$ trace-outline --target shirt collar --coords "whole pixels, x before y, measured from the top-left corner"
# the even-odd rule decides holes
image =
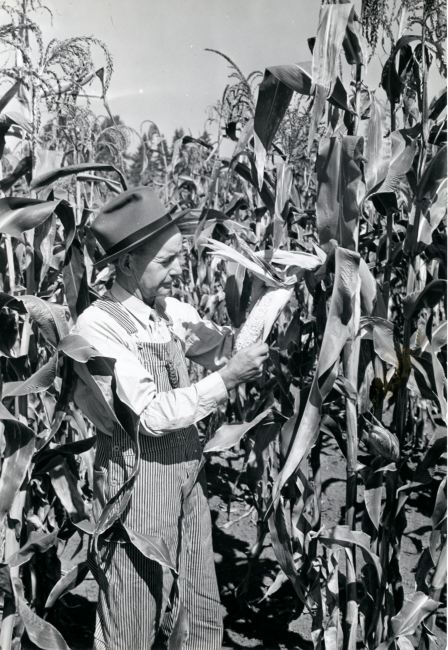
[[[150,320],[155,320],[157,315],[156,311],[134,295],[130,293],[115,281],[109,293],[125,307],[125,309],[145,327],[147,326]]]

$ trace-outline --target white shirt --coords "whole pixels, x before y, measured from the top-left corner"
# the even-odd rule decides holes
[[[231,354],[233,339],[232,330],[227,327],[219,327],[201,318],[193,306],[170,297],[165,298],[164,311],[171,320],[174,332],[185,344],[186,356],[213,372],[201,380],[188,387],[174,389],[168,392],[158,392],[152,377],[140,362],[137,353],[137,342],[166,342],[170,340],[170,333],[165,319],[158,317],[156,311],[115,283],[108,294],[121,303],[134,323],[138,332],[134,339],[109,313],[96,307],[94,303],[79,316],[74,332],[82,336],[104,356],[115,359],[115,375],[118,397],[140,417],[140,432],[147,435],[157,436],[195,424],[228,400],[228,393],[221,376],[216,369],[224,365]],[[94,402],[81,382],[75,393],[75,399],[85,413],[101,431],[111,434],[112,423],[95,413]]]

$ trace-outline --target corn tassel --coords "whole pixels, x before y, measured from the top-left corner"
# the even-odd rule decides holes
[[[291,297],[292,289],[279,288],[277,289],[269,289],[257,300],[248,317],[237,336],[235,344],[235,348],[237,351],[245,348],[259,341],[264,341],[271,330],[273,325]]]

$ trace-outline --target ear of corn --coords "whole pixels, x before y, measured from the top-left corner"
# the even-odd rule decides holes
[[[235,344],[235,348],[237,351],[245,348],[255,343],[266,339],[273,325],[291,297],[292,289],[279,288],[277,289],[268,289],[257,301],[237,336]]]

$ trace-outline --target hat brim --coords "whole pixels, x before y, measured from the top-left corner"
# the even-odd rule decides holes
[[[119,256],[136,248],[149,239],[160,233],[176,223],[184,216],[192,210],[188,208],[173,214],[172,210],[163,215],[159,220],[151,225],[153,226],[149,231],[146,227],[135,233],[132,237],[131,243],[128,237],[117,244],[113,252],[109,252],[98,260],[93,263],[94,267],[109,263],[117,259]]]

